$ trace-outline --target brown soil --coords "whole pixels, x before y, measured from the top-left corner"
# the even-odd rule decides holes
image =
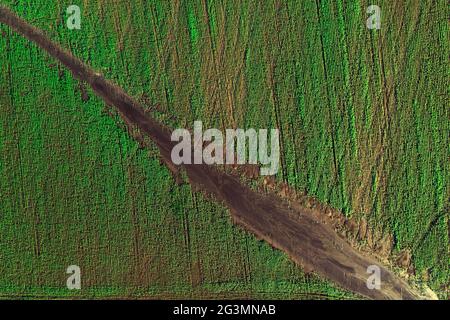
[[[333,228],[317,219],[311,210],[300,206],[291,206],[278,195],[255,192],[236,178],[207,165],[182,165],[194,187],[222,201],[229,208],[234,221],[273,246],[286,252],[292,260],[309,270],[313,270],[345,288],[370,298],[379,299],[415,299],[419,296],[403,281],[378,262],[358,252],[337,234]],[[46,51],[69,69],[75,77],[88,83],[96,93],[109,105],[116,107],[129,126],[135,126],[150,137],[158,147],[165,162],[174,169],[175,165],[170,160],[171,150],[174,144],[170,139],[170,130],[147,115],[142,107],[120,88],[105,79],[82,62],[48,39],[43,32],[30,25],[7,9],[0,6],[0,22],[5,23]],[[378,265],[381,270],[381,290],[369,290],[365,284],[369,275],[366,272],[368,265]]]

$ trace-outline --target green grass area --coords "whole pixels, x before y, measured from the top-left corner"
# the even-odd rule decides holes
[[[67,30],[65,9],[74,1],[2,1],[20,15],[47,32],[51,38],[114,81],[140,101],[161,106],[155,116],[172,127],[191,127],[194,120],[202,120],[205,127],[280,128],[281,135],[282,167],[277,178],[343,211],[346,215],[367,218],[370,227],[394,236],[394,250],[410,249],[418,280],[427,271],[430,286],[442,295],[450,279],[448,226],[449,170],[448,51],[448,7],[446,1],[379,1],[383,22],[380,30],[368,30],[365,25],[367,1],[244,1],[239,4],[233,1],[79,1],[82,12],[82,30]],[[6,27],[0,25],[0,177],[0,295],[5,296],[29,295],[44,296],[152,296],[187,297],[217,294],[271,298],[354,297],[315,275],[306,275],[283,254],[232,225],[225,209],[191,190],[189,186],[176,187],[167,169],[159,163],[155,150],[142,150],[124,130],[120,119],[107,113],[102,102],[88,88],[89,100],[83,101],[79,83],[51,58]],[[65,269],[73,263],[82,267],[83,290],[78,293],[65,289]]]

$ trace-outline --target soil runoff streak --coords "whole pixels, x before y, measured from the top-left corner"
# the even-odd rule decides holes
[[[234,178],[206,164],[185,164],[175,165],[171,160],[171,152],[175,145],[171,138],[171,130],[145,114],[144,109],[124,91],[53,42],[40,30],[32,26],[5,7],[0,6],[0,22],[9,26],[23,36],[36,44],[68,68],[76,78],[89,84],[95,93],[109,105],[114,106],[120,113],[129,126],[135,126],[150,137],[158,147],[163,158],[171,169],[184,169],[192,185],[204,192],[212,195],[228,207],[233,221],[287,254],[294,261],[300,265],[315,272],[345,288],[372,299],[419,299],[419,294],[406,283],[375,260],[360,253],[353,248],[330,227],[316,220],[307,208],[294,209],[277,196],[272,194],[261,194],[252,190]],[[366,271],[373,266],[379,267],[380,286],[369,286],[368,281],[373,275]]]

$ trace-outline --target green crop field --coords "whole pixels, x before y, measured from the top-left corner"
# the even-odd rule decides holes
[[[279,128],[282,164],[276,178],[359,221],[366,221],[371,235],[357,240],[364,246],[377,250],[387,237],[392,258],[402,251],[411,252],[410,281],[427,285],[442,298],[448,297],[450,277],[449,228],[450,195],[449,44],[448,3],[444,1],[397,1],[377,0],[382,15],[381,30],[368,30],[366,8],[373,3],[365,0],[306,1],[119,0],[50,1],[0,0],[25,20],[46,31],[48,35],[148,107],[152,115],[173,128],[193,126],[194,120],[202,120],[206,128]],[[155,146],[142,148],[115,113],[51,57],[4,25],[0,28],[0,297],[147,297],[186,298],[226,297],[320,299],[360,298],[313,273],[306,273],[282,253],[233,224],[225,207],[193,191],[188,184],[177,186],[169,170],[161,163]],[[78,264],[82,273],[82,290],[66,289],[66,267]],[[81,7],[81,30],[68,30],[66,8],[73,3]]]

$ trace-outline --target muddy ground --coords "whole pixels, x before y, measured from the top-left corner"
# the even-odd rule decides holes
[[[378,299],[414,299],[419,297],[416,292],[379,262],[356,251],[329,226],[315,219],[309,210],[289,206],[287,202],[275,194],[271,195],[255,192],[236,178],[207,165],[183,165],[182,168],[175,166],[170,159],[170,153],[174,144],[170,139],[170,130],[150,117],[137,102],[118,87],[105,79],[86,65],[51,41],[42,32],[16,16],[7,9],[0,6],[0,22],[5,23],[49,53],[53,57],[69,68],[75,77],[88,83],[96,93],[100,97],[109,105],[114,106],[121,114],[129,126],[135,126],[151,138],[157,145],[165,162],[172,171],[185,170],[191,183],[196,189],[213,196],[228,207],[234,221],[273,246],[287,253],[290,258],[308,270],[312,270],[345,288],[369,298]],[[381,270],[381,290],[369,290],[365,282],[370,275],[366,272],[369,265],[378,265]]]

